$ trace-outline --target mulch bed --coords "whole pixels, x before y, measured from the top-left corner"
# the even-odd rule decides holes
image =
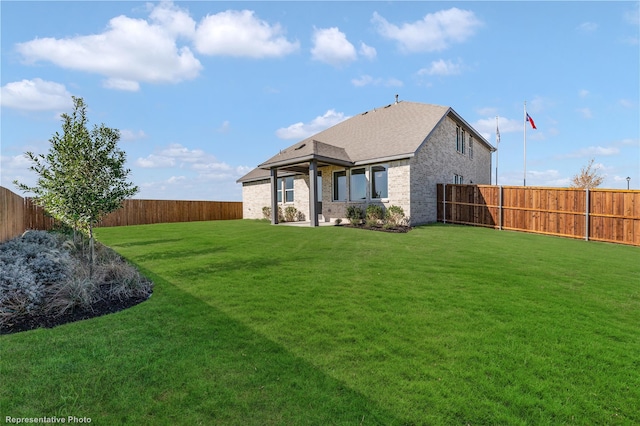
[[[35,315],[22,318],[13,323],[9,324],[0,325],[0,335],[9,334],[41,328],[51,328],[68,323],[97,317],[108,314],[113,313],[129,308],[147,300],[151,296],[143,297],[138,296],[127,299],[101,300],[93,304],[91,309],[77,309],[58,316],[44,315]]]
[[[339,225],[336,225],[349,228],[355,228],[367,230],[384,232],[393,233],[405,233],[409,232],[412,228],[410,226],[384,227],[381,225],[374,226],[370,226],[365,224],[355,225],[348,223],[343,223]]]

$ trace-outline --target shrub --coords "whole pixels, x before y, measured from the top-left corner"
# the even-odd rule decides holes
[[[379,223],[380,222],[376,219],[366,218],[365,221],[365,226],[368,227],[376,227]]]
[[[393,205],[387,208],[385,218],[387,223],[392,226],[399,226],[404,224],[405,216],[403,208],[399,206]]]
[[[271,220],[271,211],[272,211],[271,207],[265,206],[262,208],[262,212],[265,219]],[[278,206],[278,220],[280,221],[284,221],[285,219],[281,206]]]
[[[359,225],[364,217],[364,213],[361,207],[353,205],[351,205],[347,207],[347,217],[352,225]]]
[[[56,284],[50,288],[49,297],[47,298],[46,311],[49,313],[57,316],[72,311],[76,308],[90,309],[92,304],[100,299],[99,294],[99,288],[91,278],[86,274],[76,274],[68,280]]]
[[[25,315],[33,314],[43,306],[49,285],[69,279],[75,262],[67,251],[62,248],[63,240],[60,236],[41,231],[29,231],[20,236],[0,245],[0,324],[9,323]]]
[[[341,225],[342,221],[342,219],[341,218],[337,218],[336,220],[335,218],[334,224],[337,225]]]
[[[265,219],[271,219],[271,207],[265,206],[262,208],[262,212]]]
[[[107,290],[107,296],[110,298],[116,298],[121,300],[133,297],[143,297],[151,294],[152,283],[138,272],[139,271],[126,262],[126,260],[110,249],[106,250],[112,254],[110,259],[104,261],[98,268],[98,273],[101,277],[100,282],[104,285]]]
[[[384,211],[382,206],[375,204],[371,204],[367,206],[366,213],[366,217],[368,222],[372,222],[375,224],[379,221],[383,220],[384,216]]]
[[[292,222],[296,220],[297,209],[295,207],[291,206],[287,206],[284,211],[284,217],[285,221],[290,222]]]

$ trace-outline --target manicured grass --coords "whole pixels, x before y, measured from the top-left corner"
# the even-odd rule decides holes
[[[640,248],[478,228],[434,225],[417,228],[406,234],[392,234],[335,227],[309,228],[274,226],[258,221],[224,221],[98,229],[98,238],[138,265],[156,283],[152,299],[124,312],[48,330],[38,330],[0,337],[0,413],[2,417],[87,416],[96,424],[572,424],[640,424]]]

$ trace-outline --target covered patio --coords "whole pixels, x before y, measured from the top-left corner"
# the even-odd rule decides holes
[[[309,221],[300,223],[315,227],[319,226],[318,193],[317,189],[318,179],[318,167],[331,165],[345,167],[350,167],[354,165],[344,148],[338,147],[315,140],[305,140],[280,153],[258,166],[259,168],[270,171],[271,203],[271,224],[278,224],[278,172],[284,172],[305,175],[309,175]]]

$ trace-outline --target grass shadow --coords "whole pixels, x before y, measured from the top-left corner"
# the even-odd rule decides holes
[[[51,330],[41,330],[8,336],[0,336],[0,359],[6,360],[0,369],[0,381],[13,384],[0,391],[1,411],[16,417],[28,417],[51,413],[89,417],[94,424],[222,424],[226,425],[313,424],[406,424],[392,413],[383,409],[375,402],[253,330],[149,271],[144,271],[156,284],[155,296],[145,304],[111,316],[70,324]]]

